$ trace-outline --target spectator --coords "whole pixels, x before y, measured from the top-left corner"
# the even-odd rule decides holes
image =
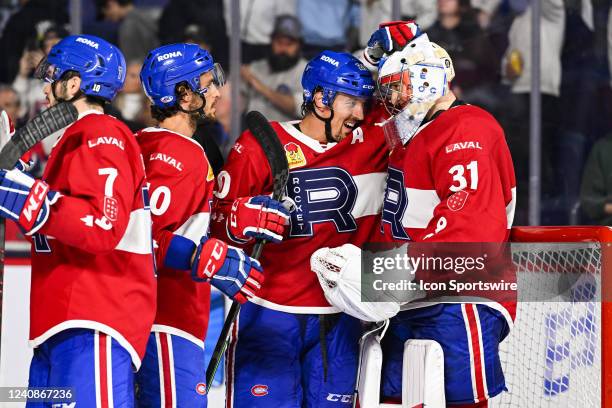
[[[452,87],[457,97],[471,103],[483,105],[490,110],[495,108],[496,99],[492,89],[498,82],[499,63],[495,60],[496,55],[485,33],[481,28],[477,20],[477,11],[469,6],[469,1],[463,0],[437,0],[437,20],[427,31],[430,40],[437,43],[449,53],[453,60],[456,74]]]
[[[307,61],[301,57],[301,26],[296,17],[289,15],[281,15],[276,18],[272,35],[269,56],[265,59],[261,59],[241,68],[241,76],[246,86],[242,93],[245,98],[245,105],[246,111],[255,110],[262,112],[269,120],[278,121],[286,121],[296,119],[300,114],[300,107],[302,98],[301,77]]]
[[[145,96],[142,90],[139,74],[142,66],[142,61],[136,60],[128,62],[126,72],[126,79],[123,87],[119,92],[117,96],[112,103],[119,112],[122,120],[126,123],[131,130],[136,131],[142,129],[144,126],[143,120],[141,116],[148,106],[145,101]]]
[[[612,134],[608,134],[607,137],[600,140],[593,146],[585,167],[583,174],[580,195],[580,199],[582,211],[589,217],[592,222],[599,225],[612,225],[612,159]]]
[[[167,44],[181,42],[183,39],[188,27],[196,26],[199,33],[205,37],[210,49],[214,51],[215,60],[217,61],[225,68],[227,67],[228,57],[228,41],[226,24],[224,16],[224,7],[223,0],[170,0],[164,9],[159,20],[158,28],[158,35],[161,44]],[[226,8],[226,14],[230,10]]]
[[[6,111],[10,119],[15,126],[17,126],[20,118],[19,114],[20,108],[20,101],[19,96],[13,88],[8,85],[4,84],[0,84],[0,110]]]
[[[304,42],[303,53],[306,59],[310,59],[314,57],[324,50],[345,51],[351,47],[347,42],[347,38],[352,29],[359,26],[359,11],[358,4],[352,0],[298,0],[297,7],[297,15],[303,27],[303,36]]]
[[[62,25],[68,23],[69,19],[68,12],[68,0],[26,0],[18,11],[11,16],[5,27],[0,40],[0,55],[2,55],[2,64],[0,64],[0,82],[8,83],[12,83],[17,73],[19,66],[19,61],[29,40],[38,36],[38,24],[44,21],[50,21],[54,24]]]
[[[359,28],[359,42],[361,49],[366,46],[371,34],[376,30],[381,22],[385,22],[393,20],[391,6],[391,1],[385,0],[360,0],[361,8],[361,22]],[[437,11],[435,1],[429,0],[401,0],[400,7],[401,20],[407,20],[412,19],[416,20],[422,30],[427,30],[435,21],[437,17]]]
[[[269,50],[269,46],[270,38],[274,22],[277,16],[285,14],[296,15],[296,0],[250,0],[240,2],[240,35],[242,42],[242,63],[247,64],[258,59],[266,57]],[[227,26],[229,36],[232,32],[230,10],[231,12],[230,0],[224,0],[225,19]]]
[[[118,42],[119,47],[125,56],[126,60],[144,60],[149,50],[156,48],[159,44],[157,36],[158,25],[157,24],[160,14],[160,10],[155,8],[143,8],[135,7],[132,0],[96,0],[98,12],[104,19],[112,22],[119,23]]]
[[[47,103],[46,99],[42,90],[44,83],[37,79],[32,78],[33,72],[42,58],[48,54],[49,50],[63,38],[69,34],[67,30],[60,26],[50,26],[44,33],[40,41],[32,40],[29,46],[25,50],[19,62],[19,70],[13,83],[13,87],[19,94],[22,101],[21,116],[26,120],[36,115],[46,107]]]
[[[514,163],[529,163],[529,123],[531,79],[531,8],[527,0],[511,0],[510,5],[513,11],[518,14],[515,18],[508,34],[509,44],[502,61],[501,67],[505,82],[510,85],[511,96],[505,98],[502,122]],[[542,101],[542,199],[546,201],[557,195],[557,187],[560,181],[554,174],[554,152],[556,142],[559,116],[559,101],[561,78],[561,53],[564,35],[565,14],[563,0],[542,0],[541,5],[541,19],[540,23],[541,47],[540,89]],[[529,165],[517,165],[515,167],[517,182],[517,206],[515,216],[515,225],[525,225],[528,220]],[[554,204],[543,202],[543,209]]]
[[[489,29],[490,24],[495,12],[502,2],[501,0],[471,0],[471,5],[477,13],[477,17],[478,23],[483,30]]]

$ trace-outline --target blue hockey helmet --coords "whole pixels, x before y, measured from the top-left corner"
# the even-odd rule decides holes
[[[200,76],[204,73],[212,71],[214,84],[218,86],[223,86],[225,79],[223,71],[220,65],[214,62],[209,52],[195,44],[181,43],[162,46],[151,51],[144,61],[140,76],[144,91],[154,106],[161,108],[173,107],[177,103],[176,85],[182,82],[186,82],[191,90],[203,96],[207,92],[207,88],[202,88],[200,82]]]
[[[65,38],[52,47],[49,53],[41,62],[35,71],[35,77],[52,83],[60,79],[66,71],[77,71],[81,79],[80,89],[86,95],[99,97],[110,102],[124,85],[126,73],[126,63],[123,55],[119,48],[98,37],[90,35],[72,35]]]
[[[330,51],[326,50],[308,62],[302,76],[303,98],[306,103],[312,102],[315,91],[320,89],[323,93],[323,103],[328,106],[332,104],[337,92],[344,93],[353,96],[367,99],[373,95],[375,88],[375,83],[369,70],[356,58],[350,54]]]

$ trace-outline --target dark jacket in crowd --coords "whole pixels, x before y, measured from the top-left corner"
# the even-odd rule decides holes
[[[612,225],[612,215],[604,213],[604,207],[606,203],[612,203],[612,134],[596,142],[592,149],[586,164],[583,175],[580,196],[582,211],[589,217],[591,221],[599,225]]]
[[[0,64],[0,82],[5,83],[13,83],[19,68],[19,62],[28,41],[35,39],[37,35],[36,29],[36,25],[42,21],[52,21],[57,25],[67,24],[69,20],[68,7],[68,0],[30,0],[8,19],[0,40],[0,55],[2,55],[2,64]]]

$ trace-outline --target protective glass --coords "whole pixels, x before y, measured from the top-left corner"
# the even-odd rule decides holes
[[[219,88],[223,86],[226,83],[225,74],[220,64],[218,63],[214,63],[212,71],[213,79],[212,84]],[[202,96],[208,92],[208,87],[203,87],[199,89],[196,92]]]
[[[59,79],[60,73],[60,69],[55,65],[49,62],[46,57],[38,64],[38,65],[34,72],[34,77],[49,83],[52,83]]]

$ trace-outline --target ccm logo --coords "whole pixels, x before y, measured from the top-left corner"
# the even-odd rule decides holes
[[[180,51],[177,51],[173,52],[167,53],[157,57],[158,62],[167,60],[168,59],[178,57],[182,57],[183,55]]]
[[[252,387],[251,390],[252,395],[256,397],[261,397],[265,396],[269,393],[267,385],[257,384]]]
[[[329,401],[333,402],[350,403],[352,400],[353,395],[347,395],[335,394],[329,393],[326,399]]]
[[[50,187],[45,183],[40,181],[36,181],[27,199],[26,206],[23,211],[23,214],[29,225],[34,222],[34,215],[38,215],[39,210],[42,206],[47,193]]]

